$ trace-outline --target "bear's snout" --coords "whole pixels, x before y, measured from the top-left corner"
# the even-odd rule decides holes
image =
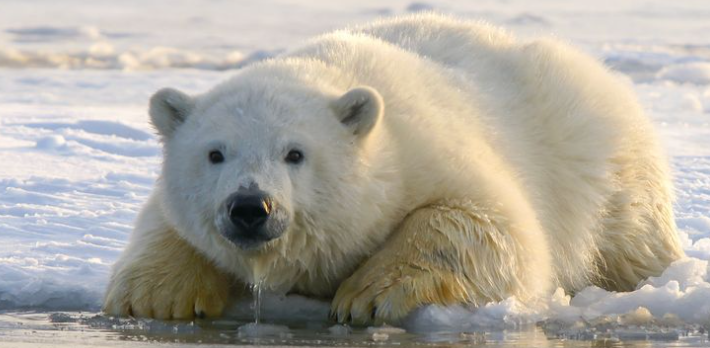
[[[243,249],[254,249],[269,241],[279,237],[284,231],[288,222],[287,215],[271,196],[258,189],[251,188],[247,189],[241,189],[227,198],[223,205],[219,225],[221,234],[233,243]]]
[[[231,221],[234,225],[253,230],[260,228],[266,221],[270,214],[272,209],[272,202],[269,196],[258,194],[251,194],[249,195],[238,195],[227,202],[228,205],[227,210]]]

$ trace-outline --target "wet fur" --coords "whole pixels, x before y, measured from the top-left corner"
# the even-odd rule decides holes
[[[110,314],[126,314],[128,308],[166,298],[194,307],[200,295],[176,297],[171,276],[221,274],[225,285],[234,279],[247,283],[262,278],[270,288],[316,296],[334,296],[333,313],[339,320],[396,322],[419,305],[465,303],[478,305],[512,296],[528,302],[546,295],[558,285],[572,292],[594,283],[613,290],[632,290],[641,279],[660,274],[670,262],[683,256],[675,231],[669,170],[650,123],[627,85],[595,60],[558,41],[547,39],[521,43],[501,30],[482,24],[427,13],[387,20],[325,35],[283,57],[246,67],[234,78],[191,100],[172,93],[161,98],[183,103],[172,109],[191,111],[178,127],[169,121],[171,109],[158,109],[153,124],[166,127],[164,169],[152,199],[141,214],[161,223],[149,228],[139,222],[126,252],[115,268],[105,307]],[[258,251],[243,252],[220,236],[214,229],[215,211],[222,199],[249,180],[256,181],[290,211],[290,230]],[[342,123],[332,105],[349,91],[363,86],[375,91],[385,105],[381,115],[362,133]],[[216,175],[201,164],[207,140],[226,139],[226,148],[239,148],[234,160]],[[285,168],[274,159],[289,140],[308,148],[306,165],[299,171]],[[181,238],[180,249],[198,259],[167,269],[164,263],[175,259],[176,248],[164,248],[167,238]],[[207,288],[216,289],[219,299],[207,314],[220,313],[224,288],[210,281]],[[139,313],[150,317],[167,312],[163,301]]]

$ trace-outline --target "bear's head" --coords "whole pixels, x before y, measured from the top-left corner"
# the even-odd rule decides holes
[[[341,91],[325,88],[291,77],[243,73],[203,95],[191,96],[177,90],[168,88],[158,91],[150,100],[150,118],[163,143],[164,161],[159,183],[163,192],[162,208],[168,220],[186,240],[228,267],[248,267],[248,259],[272,252],[284,254],[303,252],[291,244],[304,244],[308,238],[327,239],[318,229],[338,229],[339,224],[349,224],[353,221],[334,221],[348,209],[359,209],[351,204],[360,198],[358,179],[369,165],[360,155],[361,149],[383,115],[384,103],[377,91],[368,87],[358,87]],[[340,243],[335,240],[324,243]]]

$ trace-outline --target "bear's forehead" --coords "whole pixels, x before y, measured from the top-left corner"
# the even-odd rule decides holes
[[[264,138],[274,136],[278,136],[291,129],[297,129],[303,122],[293,118],[286,117],[276,114],[263,111],[255,112],[242,107],[234,107],[206,113],[195,118],[191,128],[198,133],[206,134],[210,134],[227,138],[231,135],[238,135],[241,137],[255,138],[253,137]]]
[[[315,136],[319,138],[330,138],[333,134],[331,126],[337,127],[339,125],[332,115],[321,115],[305,110],[292,110],[281,107],[266,108],[232,101],[227,101],[214,105],[208,109],[197,113],[192,117],[188,118],[188,131],[195,142],[216,141],[228,144],[265,143],[278,144],[294,141]],[[327,119],[334,122],[324,121]]]
[[[269,92],[260,93],[256,90],[248,93],[243,91],[236,91],[231,94],[223,94],[218,98],[205,98],[198,106],[196,111],[195,126],[206,130],[217,129],[225,129],[229,130],[233,128],[246,129],[252,132],[269,131],[277,132],[277,131],[303,128],[315,131],[335,121],[333,113],[328,106],[327,100],[322,97],[318,98],[308,94],[300,95],[285,93],[279,95],[273,90]]]
[[[322,91],[301,81],[275,81],[271,79],[247,79],[237,78],[222,85],[203,95],[198,97],[191,128],[202,137],[222,138],[231,143],[230,137],[238,136],[243,139],[258,139],[269,142],[281,142],[280,137],[291,138],[294,133],[329,133],[330,128],[339,126],[330,107],[330,98]]]

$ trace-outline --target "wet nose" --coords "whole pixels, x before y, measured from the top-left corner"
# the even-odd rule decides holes
[[[251,229],[259,227],[265,223],[271,212],[272,208],[271,200],[267,196],[261,195],[236,195],[228,204],[228,211],[230,219],[235,225]]]

